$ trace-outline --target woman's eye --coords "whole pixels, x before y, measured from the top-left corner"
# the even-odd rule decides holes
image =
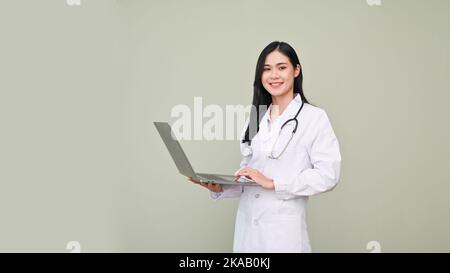
[[[269,68],[264,68],[264,71],[269,71],[271,69]]]
[[[286,69],[286,67],[280,67],[280,70],[282,70]]]

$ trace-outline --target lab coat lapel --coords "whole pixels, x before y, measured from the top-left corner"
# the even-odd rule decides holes
[[[270,122],[270,111],[272,107],[272,103],[269,107],[265,114],[261,120],[260,127],[261,132],[260,137],[263,142],[267,142],[274,136],[278,135],[280,129],[283,124],[289,119],[293,118],[301,106],[302,100],[300,95],[296,94],[294,98],[288,105],[281,115],[278,118],[277,122],[272,123],[270,132],[268,127]]]

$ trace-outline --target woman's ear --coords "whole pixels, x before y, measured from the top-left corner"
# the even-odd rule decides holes
[[[298,63],[294,71],[294,78],[298,77],[300,73],[301,69],[300,65]]]

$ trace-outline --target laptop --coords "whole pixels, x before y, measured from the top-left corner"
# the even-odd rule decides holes
[[[170,125],[166,122],[154,122],[154,124],[157,129],[171,156],[180,174],[194,179],[201,182],[221,184],[232,185],[249,185],[254,186],[259,185],[252,180],[246,178],[242,176],[236,181],[234,175],[208,174],[210,173],[197,173],[193,170],[192,166],[189,161],[180,144],[173,134]]]

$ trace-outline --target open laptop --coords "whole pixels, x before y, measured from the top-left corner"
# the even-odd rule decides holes
[[[171,126],[166,122],[154,122],[154,124],[157,129],[178,169],[179,173],[185,176],[191,177],[196,180],[202,182],[222,184],[243,185],[258,185],[257,183],[251,180],[241,176],[236,182],[235,176],[231,175],[210,174],[204,173],[196,173],[193,169],[178,140],[173,136]]]

